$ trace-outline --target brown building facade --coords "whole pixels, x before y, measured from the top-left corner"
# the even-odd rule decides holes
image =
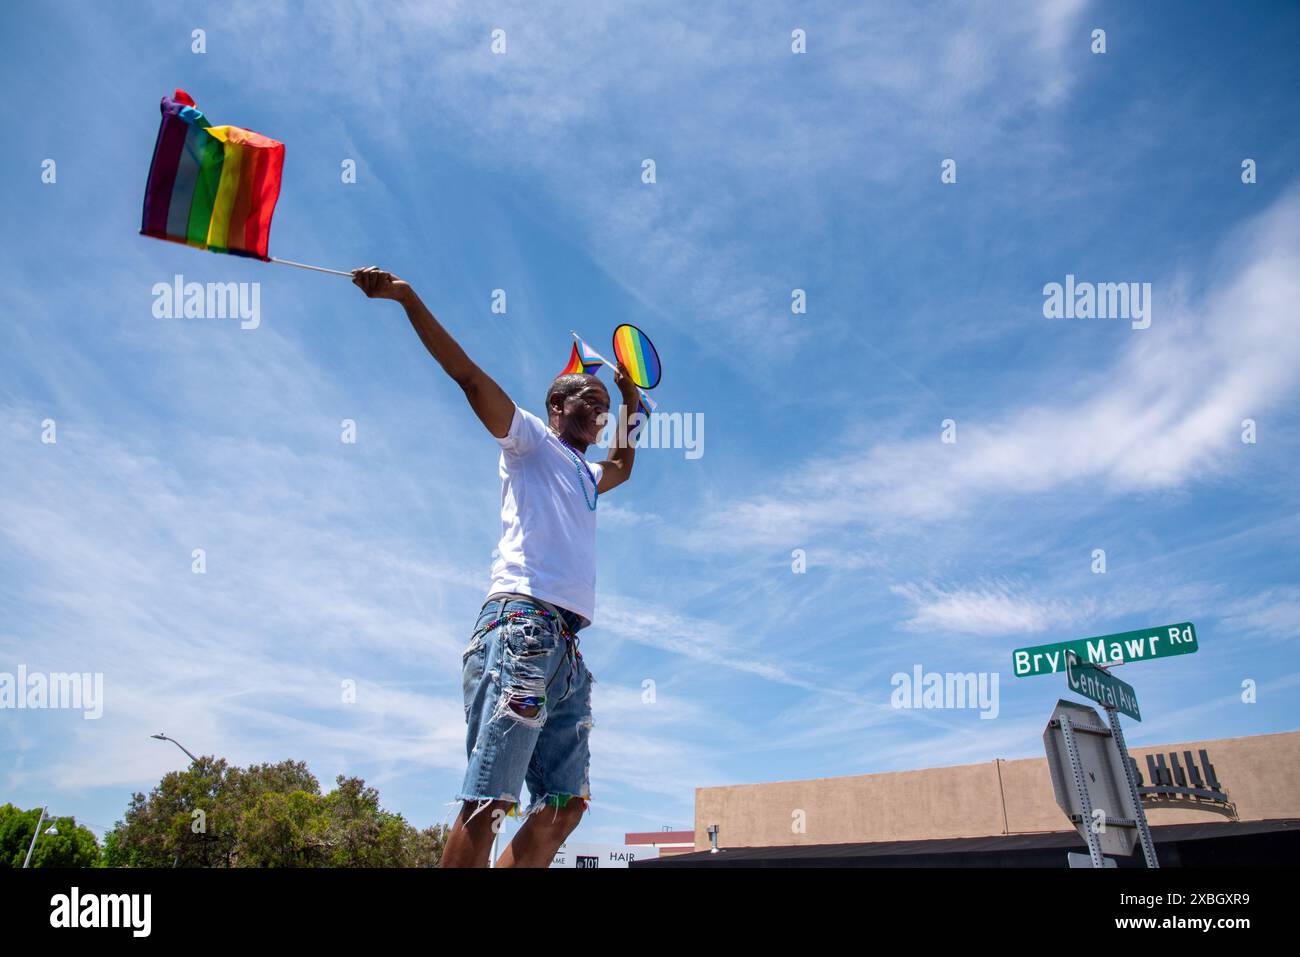
[[[731,848],[916,841],[1072,832],[1073,828],[1056,803],[1045,757],[907,771],[696,789],[695,850],[710,849],[709,826],[718,826],[718,847]],[[1228,803],[1181,795],[1169,797],[1143,796],[1151,827],[1232,820],[1246,822],[1300,819],[1300,731],[1134,748],[1129,749],[1147,787],[1161,784],[1159,777],[1192,791],[1221,790]],[[1153,777],[1147,755],[1160,762]],[[1194,764],[1186,767],[1189,752]],[[1203,750],[1210,766],[1204,768]]]

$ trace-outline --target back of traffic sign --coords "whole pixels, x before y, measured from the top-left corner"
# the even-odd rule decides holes
[[[1091,843],[1089,830],[1103,854],[1130,855],[1138,842],[1137,816],[1118,746],[1109,728],[1093,708],[1061,698],[1056,705],[1043,736],[1048,765],[1056,801],[1087,843]]]

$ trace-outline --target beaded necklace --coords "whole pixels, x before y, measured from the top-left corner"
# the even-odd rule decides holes
[[[553,429],[548,426],[548,430],[556,437],[569,455],[579,476],[579,483],[582,489],[586,504],[591,511],[596,511],[598,495],[597,483],[590,473],[589,467],[585,467],[582,456]],[[594,497],[587,497],[586,484],[583,480],[584,475],[587,480],[592,482]]]

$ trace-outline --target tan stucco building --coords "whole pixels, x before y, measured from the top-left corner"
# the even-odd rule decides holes
[[[1054,798],[1046,757],[1015,760],[994,759],[983,763],[856,776],[697,788],[695,807],[695,849],[702,852],[710,849],[709,826],[718,827],[718,847],[730,848],[941,840],[1074,831]],[[1291,732],[1133,748],[1129,750],[1148,786],[1154,785],[1146,758],[1160,756],[1168,768],[1177,755],[1180,777],[1189,787],[1208,774],[1199,753],[1204,750],[1230,807],[1208,801],[1197,807],[1152,806],[1161,799],[1143,797],[1151,827],[1217,821],[1255,822],[1300,819],[1300,730]],[[1191,754],[1198,773],[1194,778],[1183,755]]]

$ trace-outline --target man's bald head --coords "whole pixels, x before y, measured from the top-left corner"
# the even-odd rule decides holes
[[[550,425],[569,443],[584,450],[596,440],[603,423],[603,416],[608,414],[610,406],[609,392],[597,376],[583,373],[571,373],[559,376],[553,381],[547,393],[546,408]]]
[[[576,396],[593,385],[603,391],[608,399],[608,393],[600,379],[595,375],[583,373],[569,373],[558,376],[549,387],[546,399],[546,407],[548,414],[554,411],[563,410],[566,400],[571,397]]]

